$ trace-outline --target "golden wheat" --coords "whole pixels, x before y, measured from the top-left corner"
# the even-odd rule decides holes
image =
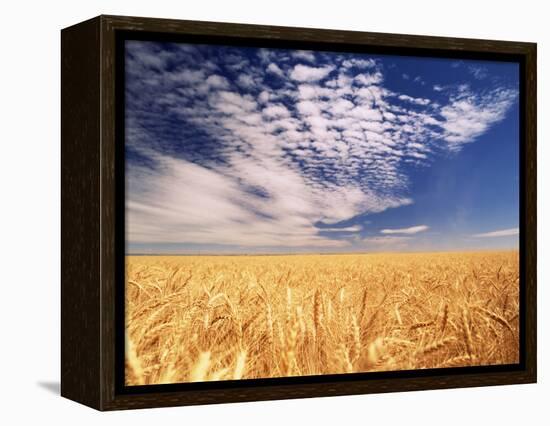
[[[258,378],[517,363],[519,359],[518,325],[519,311],[519,264],[517,251],[504,252],[253,256],[131,256],[126,258],[126,383],[130,385]]]

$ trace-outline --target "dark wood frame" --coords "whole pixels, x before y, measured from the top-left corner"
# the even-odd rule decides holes
[[[525,383],[536,383],[536,52],[536,44],[525,43],[326,30],[110,16],[101,16],[62,30],[61,35],[62,59],[61,125],[62,141],[61,157],[62,196],[61,369],[61,395],[100,410],[107,410],[324,396]],[[465,57],[482,59],[493,58],[511,58],[521,63],[521,85],[520,126],[522,135],[520,217],[521,328],[521,362],[514,368],[467,367],[458,371],[435,370],[427,374],[395,372],[385,374],[369,373],[368,379],[358,375],[320,376],[308,381],[297,378],[275,381],[266,380],[192,387],[181,390],[154,386],[129,393],[117,385],[116,372],[120,367],[120,335],[116,330],[117,318],[121,319],[120,306],[125,302],[117,290],[117,257],[120,253],[120,244],[115,237],[124,220],[120,202],[121,190],[117,157],[116,101],[121,92],[117,79],[116,43],[118,34],[128,31],[143,35],[150,33],[223,38],[268,46],[295,42],[302,46],[330,46],[342,49],[368,47],[370,51],[425,56]]]

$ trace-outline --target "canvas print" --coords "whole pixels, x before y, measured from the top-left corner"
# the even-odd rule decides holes
[[[125,43],[125,240],[125,382],[127,386],[415,370],[519,363],[519,64],[510,62],[150,41],[128,39]]]

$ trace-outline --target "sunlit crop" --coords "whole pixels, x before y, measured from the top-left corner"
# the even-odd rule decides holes
[[[249,256],[127,256],[126,292],[126,382],[130,385],[276,377],[517,363],[519,359],[518,317],[519,311],[519,264],[517,251],[503,252]]]

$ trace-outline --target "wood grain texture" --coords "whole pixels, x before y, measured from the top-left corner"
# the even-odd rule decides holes
[[[325,396],[523,383],[536,382],[536,45],[531,43],[463,39],[250,25],[109,16],[102,16],[62,31],[62,341],[62,395],[101,410],[107,410]],[[522,182],[525,256],[524,269],[525,285],[523,295],[525,302],[524,333],[526,348],[525,366],[524,370],[423,377],[405,377],[348,381],[328,380],[321,383],[300,383],[299,377],[293,385],[242,386],[233,388],[135,394],[117,393],[115,385],[116,341],[115,318],[120,306],[116,307],[115,244],[117,194],[115,162],[116,133],[115,35],[116,31],[129,31],[239,38],[256,43],[275,41],[293,43],[310,43],[335,47],[355,46],[416,55],[452,55],[463,54],[480,58],[506,54],[525,62],[524,89],[526,100],[523,116],[525,149],[522,164],[525,178]]]
[[[99,238],[100,224],[99,171],[100,157],[99,144],[100,128],[99,113],[100,105],[99,84],[100,80],[99,63],[99,46],[100,38],[99,19],[94,19],[62,31],[61,38],[62,57],[61,120],[61,276],[61,395],[95,408],[99,408],[100,338],[100,242]]]
[[[102,254],[101,291],[103,296],[101,315],[102,320],[101,325],[102,346],[101,355],[102,359],[101,384],[102,409],[109,409],[111,402],[115,400],[115,351],[116,335],[115,331],[116,297],[116,278],[115,235],[117,200],[117,188],[115,180],[115,153],[116,149],[115,126],[116,89],[115,84],[115,37],[113,31],[106,30],[106,21],[102,18],[101,25],[102,34],[101,55],[101,78],[100,89],[102,94],[101,105],[101,118],[102,122],[101,135],[101,143],[102,161],[100,173],[101,182],[102,218],[101,236],[102,240]],[[123,199],[120,208],[124,207],[125,203]],[[125,141],[117,141],[123,144]]]
[[[389,48],[397,48],[401,52],[405,49],[417,50],[417,54],[433,53],[438,52],[447,54],[451,51],[516,54],[524,55],[529,46],[534,47],[533,43],[507,41],[425,36],[336,30],[275,26],[194,21],[101,15],[107,31],[118,30],[157,32],[175,34],[179,33],[216,36],[221,37],[235,37],[244,39],[316,42],[336,44],[347,44],[361,46],[373,46]]]
[[[255,387],[243,387],[236,389],[224,389],[178,392],[171,392],[129,395],[119,395],[112,401],[106,403],[103,409],[110,410],[134,409],[183,405],[196,405],[281,399],[289,399],[363,394],[397,392],[439,389],[530,383],[535,381],[526,376],[524,372],[501,373],[466,375],[451,375],[436,377],[379,379],[344,382],[329,382],[317,384],[301,384]]]
[[[525,136],[525,148],[521,166],[524,168],[524,180],[520,191],[523,197],[523,207],[522,212],[525,222],[524,232],[525,266],[525,287],[524,298],[525,313],[524,330],[526,353],[526,374],[532,382],[536,382],[537,370],[537,51],[536,44],[532,44],[526,47],[525,56],[525,76],[524,85],[525,107],[523,114],[523,121]]]

